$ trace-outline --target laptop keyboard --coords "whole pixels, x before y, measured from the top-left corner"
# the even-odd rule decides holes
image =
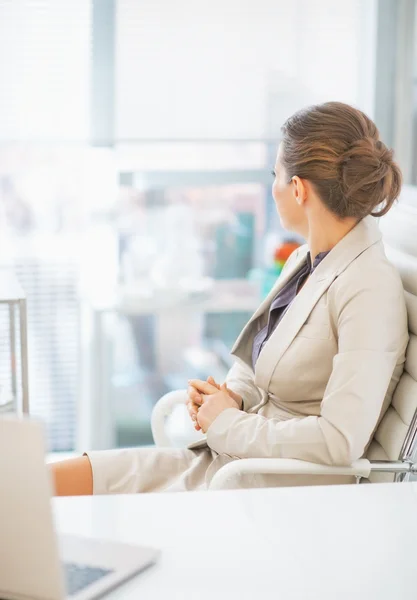
[[[64,569],[66,581],[66,588],[69,596],[74,595],[88,586],[109,574],[113,572],[112,570],[104,569],[80,564],[70,563],[64,563]]]

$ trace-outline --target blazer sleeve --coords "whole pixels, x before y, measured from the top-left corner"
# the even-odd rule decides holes
[[[236,361],[231,368],[226,379],[227,386],[233,391],[241,396],[243,400],[243,405],[242,410],[247,411],[258,404],[260,404],[262,400],[262,395],[260,390],[256,385],[254,381],[254,376],[253,372],[245,363]]]
[[[406,314],[402,289],[394,279],[394,286],[387,282],[383,290],[371,286],[352,295],[348,286],[335,296],[339,348],[333,363],[333,369],[322,399],[320,416],[311,416],[281,421],[266,418],[258,414],[248,414],[233,408],[223,411],[207,430],[207,443],[214,451],[241,458],[292,458],[332,465],[347,465],[361,457],[377,423],[390,382],[397,363],[407,344]]]

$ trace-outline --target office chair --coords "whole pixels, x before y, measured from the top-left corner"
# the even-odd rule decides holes
[[[380,220],[387,256],[396,267],[400,273],[405,293],[408,315],[410,339],[406,355],[405,369],[397,386],[391,402],[377,426],[365,457],[347,466],[330,466],[292,459],[243,459],[232,461],[221,468],[214,476],[209,489],[221,489],[243,475],[259,473],[265,474],[300,475],[346,475],[355,476],[358,482],[364,478],[370,482],[406,481],[412,474],[417,472],[417,464],[414,460],[417,453],[417,205],[408,204],[402,201]],[[160,399],[154,408],[152,416],[152,432],[157,446],[170,446],[171,444],[165,429],[165,419],[177,404],[184,404],[186,400],[186,390],[177,390],[167,394]]]

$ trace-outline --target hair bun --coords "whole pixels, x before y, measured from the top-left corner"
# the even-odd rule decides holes
[[[363,137],[353,142],[340,157],[340,164],[342,168],[345,166],[349,166],[349,161],[356,159],[361,159],[362,161],[365,157],[369,162],[369,167],[374,168],[379,167],[381,162],[390,165],[393,163],[393,151],[388,148],[381,140],[370,137]]]
[[[379,158],[380,161],[385,163],[391,167],[394,161],[393,158],[393,150],[388,148],[382,141],[378,140],[373,140],[374,146],[375,155]],[[368,138],[371,139],[373,138]]]
[[[280,155],[280,160],[289,181],[295,175],[310,182],[324,206],[340,219],[351,218],[359,220],[369,215],[380,216],[388,211],[400,193],[401,187],[401,172],[393,157],[393,152],[380,141],[378,129],[373,121],[363,112],[349,105],[338,102],[328,102],[301,110],[288,119],[282,128],[283,137]]]
[[[374,210],[381,202],[381,198],[386,201],[393,196],[397,197],[401,186],[401,174],[393,159],[393,151],[378,139],[371,137],[363,137],[353,142],[340,157],[339,163],[341,191],[346,201],[363,203],[366,194]],[[374,215],[379,217],[387,211],[383,209]]]

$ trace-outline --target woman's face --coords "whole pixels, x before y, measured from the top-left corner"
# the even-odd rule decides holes
[[[274,170],[275,176],[274,182],[272,188],[272,193],[280,219],[281,224],[283,228],[303,235],[307,224],[307,218],[303,206],[298,203],[296,199],[296,194],[295,187],[292,181],[289,182],[288,176],[281,162],[282,143],[278,150],[276,162]]]

